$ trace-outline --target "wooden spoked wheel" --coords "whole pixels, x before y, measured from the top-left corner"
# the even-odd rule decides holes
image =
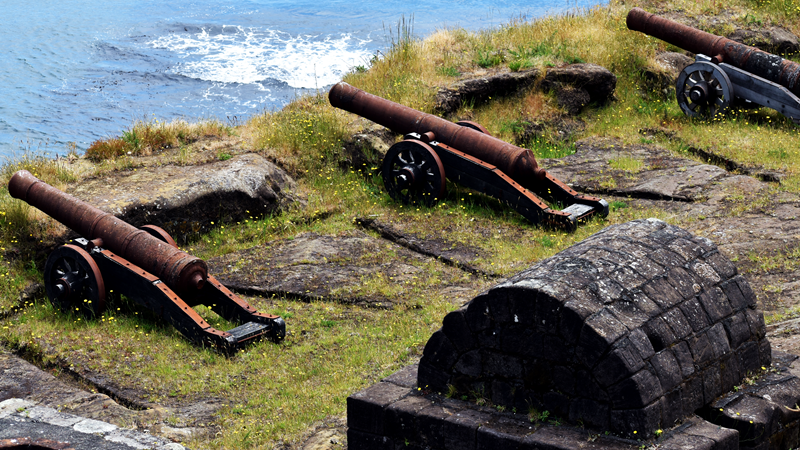
[[[98,266],[89,254],[81,248],[73,245],[65,245],[52,252],[46,262],[44,271],[45,287],[46,293],[52,304],[65,312],[70,311],[91,315],[99,315],[104,310],[106,302],[106,292],[104,283]]]
[[[405,204],[414,204],[431,206],[443,198],[445,191],[445,172],[440,159],[436,153],[429,145],[417,140],[405,140],[394,145],[388,150],[383,162],[382,173],[386,190],[392,198]]]

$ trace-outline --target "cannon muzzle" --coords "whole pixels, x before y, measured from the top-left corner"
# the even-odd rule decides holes
[[[179,292],[195,291],[202,288],[208,277],[207,265],[203,260],[188,254],[156,238],[146,231],[135,227],[114,216],[84,202],[49,185],[24,169],[15,173],[9,182],[8,188],[11,196],[25,201],[89,240],[101,239],[103,246],[161,279],[172,289]]]
[[[690,52],[710,56],[716,64],[725,63],[775,83],[786,88],[795,95],[800,95],[800,84],[798,80],[800,73],[800,65],[794,62],[732,40],[696,29],[647,12],[639,8],[634,8],[628,13],[626,21],[628,28],[660,39]]]

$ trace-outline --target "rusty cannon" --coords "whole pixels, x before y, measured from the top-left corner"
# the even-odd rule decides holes
[[[647,12],[639,8],[634,8],[628,13],[626,21],[628,28],[652,36],[696,54],[696,62],[683,69],[676,81],[676,95],[678,103],[685,114],[692,117],[711,118],[733,107],[754,107],[763,106],[776,110],[800,125],[800,64],[726,38],[708,33]]]
[[[204,261],[180,250],[173,239],[161,228],[151,225],[137,228],[43,182],[27,171],[21,170],[13,175],[8,186],[10,196],[23,200],[47,214],[82,236],[52,252],[45,263],[44,276],[46,294],[54,306],[62,310],[97,316],[103,312],[108,292],[119,293],[147,308],[165,319],[194,343],[213,346],[223,351],[234,351],[263,336],[279,342],[285,335],[285,323],[281,317],[257,312],[251,305],[230,291],[210,274]],[[205,305],[222,317],[242,325],[227,331],[212,328],[193,308],[198,305]]]
[[[366,118],[404,136],[403,140],[389,148],[382,163],[382,175],[385,187],[392,198],[406,204],[416,203],[431,206],[444,197],[446,179],[491,196],[509,205],[532,222],[573,231],[579,222],[594,215],[607,216],[609,203],[599,198],[580,194],[539,167],[532,151],[512,145],[492,136],[480,125],[470,121],[452,122],[433,115],[424,113],[368,93],[341,81],[330,89],[329,100],[333,106]],[[565,206],[561,211],[551,207],[547,201]]]

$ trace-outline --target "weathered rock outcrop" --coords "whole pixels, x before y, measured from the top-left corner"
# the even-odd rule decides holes
[[[536,69],[514,72],[505,72],[490,76],[464,80],[439,90],[436,99],[436,110],[444,115],[451,114],[466,102],[483,103],[491,98],[511,95],[538,84],[538,88],[548,91],[555,91],[558,103],[572,114],[576,114],[590,102],[605,102],[613,97],[616,84],[616,76],[606,69],[596,64],[574,64],[564,67],[548,69],[543,80],[539,81],[540,71]]]
[[[173,165],[143,168],[99,177],[76,186],[69,193],[136,226],[153,224],[165,228],[179,243],[205,229],[213,222],[230,221],[271,213],[302,199],[296,192],[296,183],[286,172],[257,154],[244,154],[225,161],[196,166],[181,166]]]

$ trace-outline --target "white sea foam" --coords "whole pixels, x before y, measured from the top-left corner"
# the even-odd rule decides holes
[[[222,32],[210,33],[206,30],[193,34],[172,33],[149,42],[150,46],[175,52],[182,62],[172,72],[206,81],[229,83],[258,83],[272,79],[282,81],[294,88],[319,88],[337,82],[347,70],[358,65],[365,65],[370,56],[367,46],[368,40],[355,38],[347,34],[337,36],[291,35],[282,31],[226,26]]]

